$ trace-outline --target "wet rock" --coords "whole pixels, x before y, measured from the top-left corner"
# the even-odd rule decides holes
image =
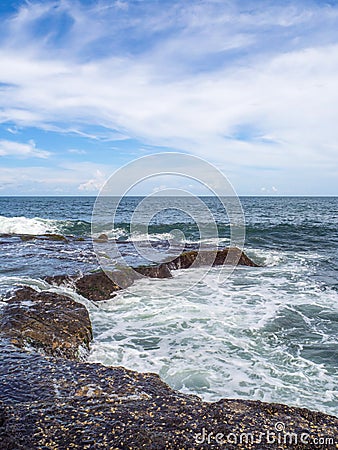
[[[29,450],[38,449],[129,449],[134,450],[225,449],[253,449],[260,450],[283,449],[314,450],[314,440],[319,438],[335,440],[338,426],[338,419],[321,413],[283,405],[241,400],[221,400],[214,403],[204,402],[196,396],[184,394],[173,390],[156,375],[149,373],[139,373],[120,367],[105,367],[99,364],[91,364],[43,357],[39,354],[23,352],[2,341],[0,345],[0,411],[4,420],[0,424],[0,437],[5,434],[18,444],[27,442]],[[2,441],[1,450],[13,449],[12,441]],[[337,448],[335,443],[325,442],[324,449]],[[217,444],[216,435],[220,439],[224,439],[223,444]],[[287,433],[295,433],[292,443]]]
[[[88,312],[85,307],[69,297],[49,292],[38,292],[28,287],[16,291],[13,297],[6,302],[6,306],[1,310],[0,321],[0,336],[8,338],[14,344],[19,347],[32,346],[46,354],[71,359],[78,359],[85,349],[89,350],[89,344],[92,339],[92,329]]]
[[[64,236],[59,234],[51,234],[47,233],[49,234],[36,235],[20,234],[18,235],[22,241],[40,240],[57,241],[68,243],[68,239]]]
[[[42,236],[45,238],[45,239],[53,241],[57,241],[68,242],[68,240],[65,236],[58,234],[46,234]]]
[[[45,278],[46,281],[51,284],[68,286],[72,288],[79,294],[90,300],[97,301],[107,300],[112,298],[116,295],[116,291],[129,287],[138,279],[142,278],[143,276],[151,278],[172,278],[171,270],[183,269],[208,265],[221,265],[225,264],[236,265],[236,264],[254,267],[259,266],[249,258],[239,248],[224,248],[226,249],[215,251],[203,251],[199,252],[195,250],[184,252],[178,257],[171,261],[155,266],[126,267],[109,272],[100,271],[79,276],[73,276],[59,275]]]
[[[36,236],[32,235],[21,235],[19,236],[22,241],[25,242],[29,241],[37,239],[36,238]]]
[[[162,264],[158,266],[142,266],[134,269],[127,267],[106,273],[102,271],[87,274],[75,277],[66,275],[58,275],[44,278],[49,284],[53,285],[69,287],[75,290],[79,294],[88,299],[94,301],[99,301],[111,299],[116,295],[116,291],[126,288],[132,285],[134,281],[144,276],[152,278],[168,278],[172,276],[170,271],[166,264]]]
[[[167,264],[164,263],[157,266],[140,266],[135,268],[135,271],[144,276],[151,278],[170,278],[173,276],[172,275],[169,268]]]
[[[88,299],[96,301],[104,300],[109,299],[115,296],[115,292],[119,290],[120,286],[107,276],[103,271],[93,273],[84,275],[76,280],[74,283],[76,292]]]
[[[31,450],[32,448],[30,438],[30,436],[24,436],[20,433],[15,425],[10,428],[8,425],[10,420],[7,414],[7,409],[5,405],[0,401],[0,441],[2,450]]]
[[[191,267],[195,267],[195,268],[208,265],[213,266],[226,264],[227,265],[241,265],[253,267],[258,267],[258,265],[253,261],[243,252],[239,248],[233,247],[229,247],[221,250],[203,251],[191,250],[193,251],[184,252],[173,260],[167,263],[168,267],[173,270],[190,268]]]
[[[121,288],[118,284],[110,279],[102,270],[97,272],[91,273],[79,276],[57,275],[43,278],[50,284],[60,286],[69,287],[75,290],[75,292],[92,301],[97,301],[106,300],[112,298],[116,295],[115,292]]]
[[[101,234],[97,237],[99,238],[94,239],[94,242],[101,243],[108,242],[109,239],[107,234]]]

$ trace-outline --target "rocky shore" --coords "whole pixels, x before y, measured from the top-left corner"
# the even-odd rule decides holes
[[[99,364],[84,363],[92,338],[91,324],[86,308],[68,296],[45,290],[38,292],[31,288],[22,288],[14,292],[0,312],[0,450],[67,449],[237,449],[329,449],[338,448],[338,419],[321,413],[283,405],[251,401],[226,399],[213,403],[204,402],[198,397],[174,391],[155,374],[134,372],[121,367],[105,367]],[[154,267],[141,267],[135,272],[121,274],[120,283],[113,281],[100,271],[80,277],[59,276],[46,279],[50,285],[64,284],[89,299],[97,301],[112,298],[118,290],[135,281],[140,276],[164,278],[172,276],[171,270],[191,267],[197,258],[196,252],[186,252],[174,261]],[[223,264],[227,255],[238,257],[240,264],[255,266],[255,263],[237,249],[226,249],[201,257],[197,264],[204,264],[212,255],[215,264]]]

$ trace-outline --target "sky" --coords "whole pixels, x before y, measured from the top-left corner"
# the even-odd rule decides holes
[[[0,195],[96,195],[105,181],[115,170],[139,157],[162,152],[178,152],[200,157],[215,165],[230,181],[239,195],[338,195],[338,1],[198,0],[75,0],[39,1],[5,0],[0,3]],[[155,190],[164,183],[159,176],[151,189]],[[164,186],[171,187],[166,177]]]

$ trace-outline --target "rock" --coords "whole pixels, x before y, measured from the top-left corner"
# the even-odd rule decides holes
[[[313,450],[314,446],[313,438],[335,439],[338,426],[338,419],[318,412],[277,404],[263,403],[259,401],[235,400],[224,399],[214,403],[204,402],[196,396],[184,394],[173,390],[156,375],[151,373],[139,373],[120,367],[105,367],[99,364],[89,364],[66,360],[57,360],[18,350],[3,341],[0,345],[1,370],[0,375],[0,438],[4,436],[7,440],[1,441],[1,450],[14,449],[103,449],[159,450],[200,449],[252,449],[261,450],[282,449]],[[216,442],[217,433],[230,440],[222,445]],[[290,444],[290,437],[287,433],[297,433],[291,439],[297,439],[297,444]],[[325,444],[322,449],[336,448],[335,444]],[[282,429],[278,432],[276,426],[282,423]],[[304,432],[306,443],[300,442]],[[277,442],[278,435],[282,440]]]
[[[101,234],[97,237],[99,238],[94,239],[94,242],[101,243],[108,242],[109,239],[107,234]]]
[[[97,301],[107,300],[113,298],[118,290],[126,288],[133,284],[136,279],[140,279],[144,276],[152,278],[168,278],[172,276],[170,271],[166,264],[162,264],[158,266],[141,266],[134,269],[130,268],[119,269],[109,273],[110,277],[103,271],[96,272],[79,276],[58,275],[44,278],[49,284],[53,285],[69,287],[73,288],[77,293],[90,300]]]
[[[49,234],[35,235],[19,234],[20,239],[23,241],[39,240],[58,241],[67,243],[68,239],[64,236],[59,234]]]
[[[68,287],[75,287],[74,283],[75,283],[76,278],[74,276],[64,275],[56,275],[52,276],[48,276],[43,278],[46,282],[52,285]]]
[[[196,250],[184,252],[172,261],[166,262],[156,266],[141,266],[132,268],[127,267],[109,272],[109,277],[105,272],[101,271],[96,272],[79,276],[75,276],[59,275],[45,278],[46,281],[51,284],[68,286],[73,288],[77,293],[90,300],[97,301],[107,300],[113,298],[118,290],[126,288],[133,284],[135,280],[142,278],[144,276],[151,278],[172,278],[171,270],[184,269],[191,267],[191,266],[198,267],[206,265],[220,265],[227,264],[236,265],[236,264],[254,267],[259,266],[250,259],[239,249],[234,247],[221,250],[196,252]]]
[[[37,292],[29,287],[17,291],[3,309],[0,319],[0,450],[65,449],[116,449],[146,450],[185,449],[254,449],[258,450],[283,449],[313,450],[315,439],[323,439],[325,449],[338,448],[335,442],[338,425],[338,418],[317,412],[278,404],[257,401],[224,399],[214,403],[204,402],[197,396],[183,394],[172,389],[154,373],[140,373],[120,367],[108,367],[76,361],[79,347],[84,344],[88,347],[91,336],[91,328],[88,315],[84,314],[85,308],[66,296],[62,296],[48,292]],[[76,279],[75,283],[83,279],[85,291],[94,279],[97,285],[108,283],[101,272]],[[143,268],[147,276],[168,275],[166,263],[163,267]],[[44,356],[35,351],[28,352],[20,349],[26,342],[50,355],[63,357],[58,359]],[[224,250],[213,254],[215,264],[223,264],[226,254]],[[195,261],[196,257],[191,251],[179,262],[184,266]],[[136,272],[125,270],[121,272],[130,282]],[[71,277],[59,277],[58,282],[74,283]],[[229,253],[235,258],[244,256]]]
[[[172,275],[169,268],[167,264],[164,263],[157,266],[140,266],[135,268],[134,270],[140,274],[147,277],[152,278],[172,278]]]
[[[247,255],[238,248],[234,247],[229,247],[221,250],[203,251],[191,250],[193,251],[184,252],[173,260],[167,263],[168,267],[173,270],[190,268],[193,264],[194,267],[199,267],[207,265],[214,266],[226,264],[229,265],[243,265],[253,267],[259,267],[256,263],[251,260]]]
[[[222,250],[217,251],[214,263],[214,266],[226,264],[233,265],[240,265],[252,267],[258,267],[260,266],[250,259],[243,251],[238,248],[234,247],[229,247]]]
[[[71,359],[78,359],[85,348],[89,351],[89,344],[92,339],[92,329],[88,312],[83,305],[66,296],[48,292],[38,292],[31,288],[27,287],[15,292],[14,296],[6,302],[6,306],[1,310],[0,321],[0,336],[8,338],[14,344],[19,347],[31,346],[42,351],[48,355]]]
[[[65,236],[57,234],[45,234],[42,236],[48,240],[55,241],[69,242],[68,241],[68,240]]]
[[[95,301],[107,300],[114,297],[116,291],[121,289],[121,287],[115,283],[102,271],[92,273],[79,276],[58,275],[43,278],[50,284],[53,285],[69,287],[73,288],[78,294],[90,300]]]
[[[36,236],[32,235],[21,235],[19,236],[22,241],[24,242],[34,240],[36,239]]]
[[[120,286],[111,280],[103,271],[93,273],[84,275],[76,280],[74,284],[77,293],[88,299],[96,301],[104,300],[109,299],[115,296],[115,291],[120,290]]]

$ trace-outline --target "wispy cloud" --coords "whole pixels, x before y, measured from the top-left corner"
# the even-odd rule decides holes
[[[92,4],[64,1],[25,4],[4,25],[5,32],[0,40],[1,71],[0,76],[0,121],[22,126],[33,126],[48,130],[56,129],[100,140],[135,138],[147,144],[191,152],[239,172],[243,166],[280,167],[302,170],[327,169],[337,166],[338,66],[338,6],[313,2],[214,1],[170,2],[96,2]],[[22,154],[46,157],[45,153],[30,143],[20,146]],[[99,137],[85,129],[94,126],[102,127]],[[80,186],[95,186],[96,177],[91,176]],[[8,144],[1,147],[3,152],[9,152]]]
[[[68,149],[68,152],[72,154],[83,155],[87,153],[85,150],[81,149],[70,148],[72,149]]]
[[[50,156],[50,152],[36,148],[35,141],[31,140],[27,143],[16,142],[12,141],[4,140],[0,140],[0,156],[11,156],[23,158],[47,158]]]
[[[27,195],[41,195],[42,193],[47,195],[60,194],[95,194],[103,181],[117,168],[113,166],[98,164],[84,161],[80,163],[63,163],[56,167],[53,166],[49,167],[35,165],[28,167],[0,167],[0,177],[1,183],[10,195],[16,195],[23,192]]]

